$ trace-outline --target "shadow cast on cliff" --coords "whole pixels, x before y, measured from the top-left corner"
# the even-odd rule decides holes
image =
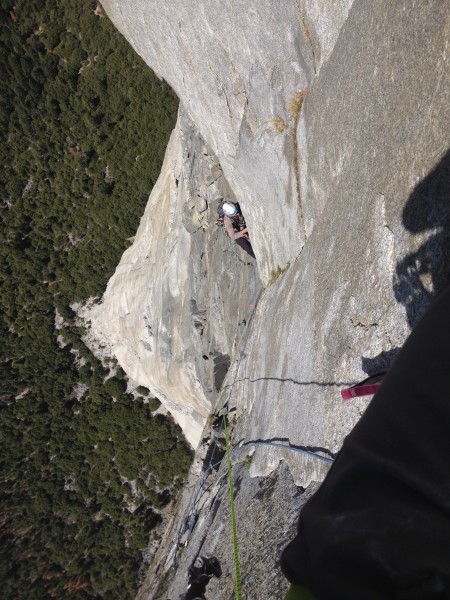
[[[292,444],[288,437],[274,437],[272,438],[267,438],[263,439],[261,438],[249,440],[240,439],[234,444],[233,449],[242,446],[242,447],[262,444],[267,445],[274,444],[278,444],[278,448],[280,443],[286,444],[285,448],[289,450],[300,450],[312,453],[320,452],[333,459],[336,457],[336,453],[334,453],[327,448],[319,446],[300,445]]]
[[[381,352],[381,353],[374,357],[361,357],[361,365],[362,369],[368,376],[372,376],[376,374],[381,372],[388,371],[392,364],[395,358],[400,350],[401,349],[397,347],[389,350]]]
[[[424,312],[434,296],[442,290],[449,282],[450,259],[450,148],[437,165],[416,187],[409,198],[403,211],[402,220],[405,229],[415,235],[431,232],[431,234],[418,250],[410,253],[398,261],[393,282],[393,288],[396,300],[405,306],[408,322],[411,327],[415,325]]]
[[[252,379],[245,377],[240,379],[236,379],[232,384],[225,385],[222,389],[233,387],[234,384],[242,382],[255,383],[262,381],[277,381],[283,383],[291,383],[295,385],[302,386],[334,387],[351,386],[358,382],[356,381],[350,381],[352,382],[344,381],[337,382],[329,381],[301,381],[290,378],[268,377],[263,377]]]

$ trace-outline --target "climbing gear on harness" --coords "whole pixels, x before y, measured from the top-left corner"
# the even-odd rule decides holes
[[[387,372],[381,372],[367,378],[361,382],[349,388],[341,390],[341,396],[345,401],[352,398],[375,394],[381,386],[381,383]]]

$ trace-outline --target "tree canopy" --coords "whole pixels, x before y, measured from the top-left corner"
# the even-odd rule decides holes
[[[0,391],[1,456],[0,579],[4,598],[125,598],[133,596],[149,535],[161,520],[160,510],[180,488],[192,457],[174,421],[151,412],[158,402],[128,395],[126,381],[119,369],[114,377],[84,345],[70,303],[101,295],[144,210],[149,193],[158,176],[168,138],[175,122],[178,100],[166,84],[158,79],[129,47],[94,0],[1,0],[0,58],[3,77],[0,110],[2,171],[0,175],[1,204],[0,287],[1,324]],[[66,322],[63,330],[55,330],[56,311]]]

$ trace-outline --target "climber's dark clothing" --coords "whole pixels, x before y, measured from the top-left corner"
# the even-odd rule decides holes
[[[180,600],[193,600],[197,598],[203,598],[206,591],[206,587],[213,576],[217,577],[221,577],[222,571],[219,561],[215,556],[208,558],[199,555],[188,569],[188,587],[185,593],[180,598]]]
[[[450,598],[450,287],[435,301],[409,337],[362,418],[345,440],[342,449],[318,491],[304,506],[299,519],[297,536],[284,550],[281,560],[282,570],[291,582],[308,588],[318,600],[384,600],[395,599],[412,600]]]
[[[208,579],[206,581],[194,581],[190,583],[184,595],[184,600],[194,600],[198,598],[203,598],[206,591],[206,587],[210,579],[205,575],[201,577]]]
[[[240,246],[243,250],[253,258],[256,258],[251,245],[249,241],[244,238],[240,238],[235,240],[236,244]]]
[[[198,556],[188,569],[188,579],[189,583],[203,577],[202,581],[206,581],[206,583],[214,576],[220,578],[222,574],[222,570],[219,562],[217,558],[213,556],[208,558],[203,556]],[[207,580],[203,578],[206,576]]]

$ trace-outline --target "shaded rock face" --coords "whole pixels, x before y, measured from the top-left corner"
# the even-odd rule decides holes
[[[219,198],[231,193],[217,160],[182,109],[177,124],[170,140],[161,174],[153,191],[133,244],[125,253],[104,294],[103,302],[81,312],[91,323],[91,333],[106,344],[132,379],[148,388],[158,397],[180,425],[192,447],[197,447],[207,417],[230,364],[230,357],[244,324],[239,318],[260,287],[255,261],[230,240],[215,223]]]
[[[292,136],[297,124],[295,94],[308,86],[328,59],[353,0],[324,1],[312,0],[291,0],[280,3],[255,0],[224,2],[220,0],[193,0],[186,2],[171,0],[161,3],[150,3],[145,0],[124,2],[117,0],[103,0],[102,4],[114,23],[154,71],[171,85],[204,138],[218,158],[226,176],[248,216],[250,227],[258,226],[259,235],[254,242],[262,279],[267,282],[271,274],[297,256],[305,241],[304,225],[297,187],[297,159]],[[262,226],[267,214],[271,214],[270,225]]]

